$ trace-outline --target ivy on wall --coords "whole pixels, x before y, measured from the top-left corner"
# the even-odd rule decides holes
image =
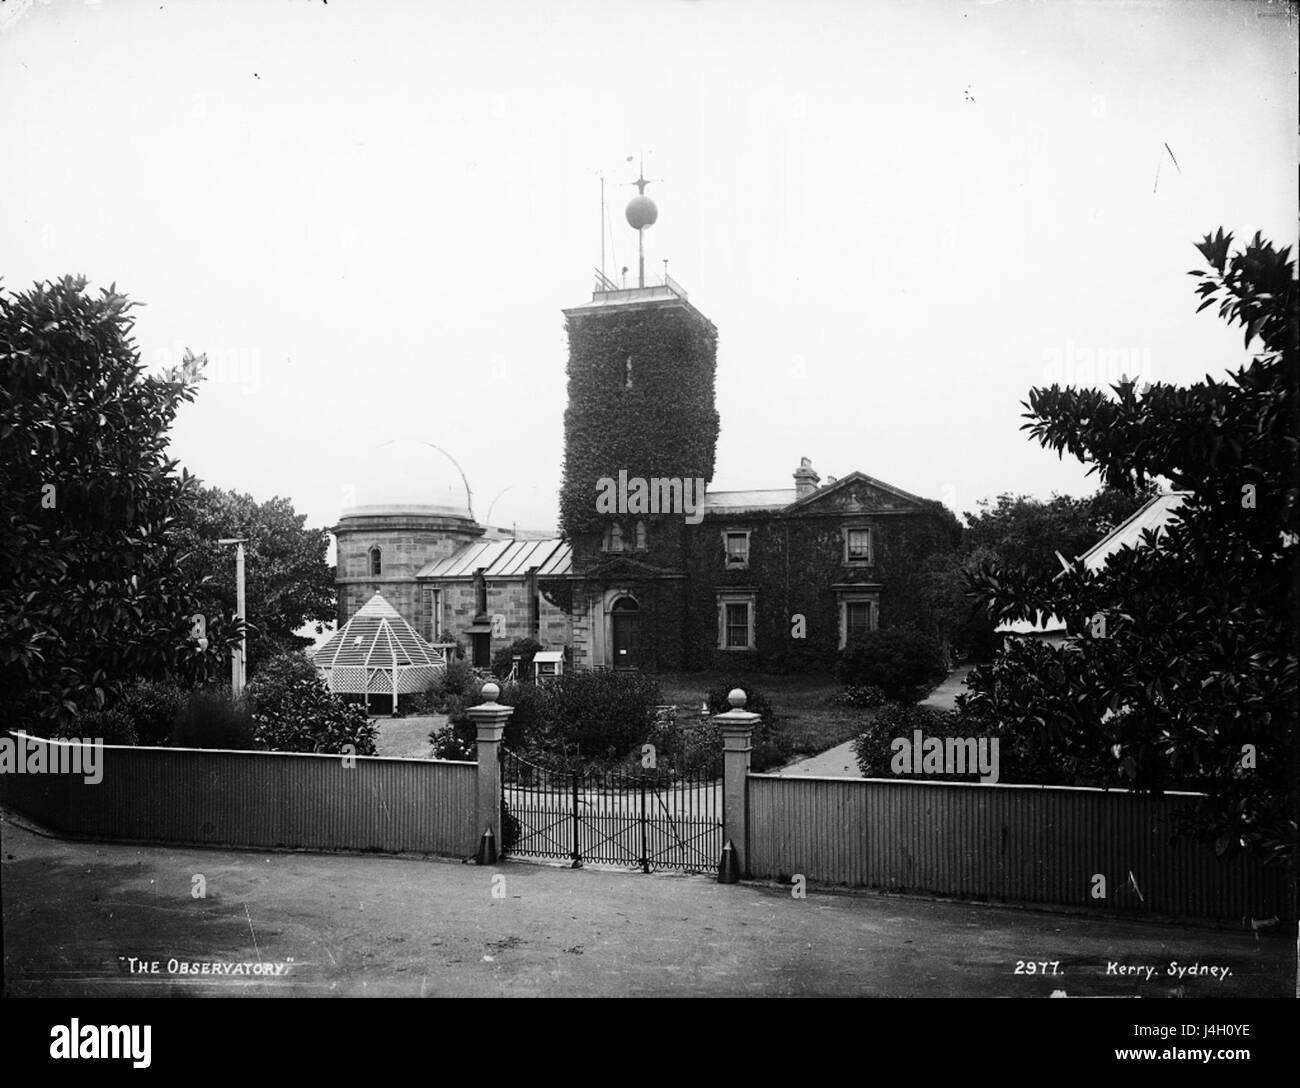
[[[712,324],[690,311],[675,307],[652,307],[569,317],[568,407],[565,413],[566,449],[560,500],[560,526],[576,547],[584,534],[602,533],[605,519],[596,512],[596,481],[603,477],[617,478],[620,470],[639,477],[712,478],[720,421],[715,405],[716,333]],[[629,357],[632,361],[630,388],[627,382]]]

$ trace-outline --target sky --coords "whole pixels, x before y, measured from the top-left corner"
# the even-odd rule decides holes
[[[606,272],[635,267],[636,236],[622,216],[642,154],[660,219],[646,232],[647,276],[667,270],[719,329],[717,404],[722,422],[713,489],[787,488],[802,456],[825,477],[858,470],[964,513],[999,492],[1090,494],[1085,467],[1036,446],[1020,429],[1028,389],[1052,383],[1098,386],[1127,376],[1185,384],[1245,363],[1240,333],[1195,306],[1193,243],[1219,227],[1294,245],[1298,151],[1296,17],[1274,3],[920,2],[609,0],[459,2],[0,0],[0,269],[7,291],[73,272],[137,299],[135,340],[150,370],[179,362],[185,348],[208,353],[210,378],[174,425],[171,453],[209,485],[290,498],[311,525],[333,525],[383,444],[396,438],[446,449],[465,472],[480,521],[553,529],[562,467],[566,345],[562,309],[588,300],[602,250],[601,181],[607,196]]]

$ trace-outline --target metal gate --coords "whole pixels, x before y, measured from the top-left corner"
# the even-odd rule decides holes
[[[615,771],[587,773],[545,767],[502,748],[501,761],[504,808],[501,854],[508,856],[567,859],[575,869],[589,862],[639,867],[644,873],[661,868],[701,872],[715,870],[722,850],[722,785],[720,777],[707,770],[660,769],[637,773]]]

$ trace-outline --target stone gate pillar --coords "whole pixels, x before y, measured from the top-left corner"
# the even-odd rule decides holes
[[[747,784],[752,748],[752,737],[755,726],[761,719],[761,715],[743,710],[748,696],[738,688],[729,692],[728,701],[733,709],[714,716],[712,721],[718,725],[722,734],[724,759],[723,782],[723,848],[730,844],[736,866],[735,871],[742,876],[748,876]],[[720,868],[719,880],[725,880],[724,871]]]
[[[480,838],[478,862],[482,864],[494,864],[501,846],[501,802],[502,798],[500,756],[500,748],[506,723],[513,712],[513,708],[495,702],[501,691],[496,683],[489,682],[481,689],[485,703],[468,708],[466,712],[476,724],[478,769],[476,815],[476,833]],[[485,853],[486,835],[491,831],[491,849]]]

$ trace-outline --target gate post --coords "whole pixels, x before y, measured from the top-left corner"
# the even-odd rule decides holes
[[[476,816],[476,829],[481,841],[490,831],[492,847],[485,858],[482,848],[479,854],[480,863],[494,863],[502,841],[501,811],[502,791],[501,781],[500,748],[506,723],[514,709],[495,702],[501,691],[495,683],[489,682],[481,688],[485,703],[468,708],[466,712],[476,725],[478,766]]]
[[[747,700],[746,694],[739,687],[729,692],[728,701],[733,709],[714,716],[712,720],[719,726],[723,739],[724,770],[723,777],[723,847],[730,843],[739,875],[748,876],[747,787],[746,777],[750,769],[753,731],[761,716],[743,709]]]

